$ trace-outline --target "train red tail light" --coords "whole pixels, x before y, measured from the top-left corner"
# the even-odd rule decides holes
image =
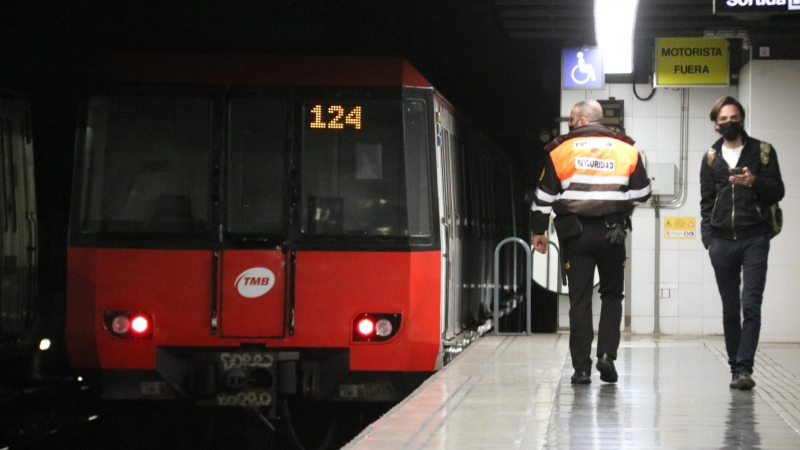
[[[375,324],[371,318],[366,317],[358,320],[357,328],[360,335],[364,337],[369,337],[374,333],[375,329]]]
[[[135,317],[131,322],[131,327],[134,332],[140,334],[146,333],[149,329],[149,320],[145,317],[141,315]]]
[[[353,333],[352,338],[354,342],[381,342],[389,340],[396,335],[400,327],[401,319],[401,314],[383,313],[365,313],[357,315],[353,322]]]
[[[105,310],[104,313],[104,324],[107,331],[114,337],[125,339],[152,339],[152,317],[145,313],[138,311]]]

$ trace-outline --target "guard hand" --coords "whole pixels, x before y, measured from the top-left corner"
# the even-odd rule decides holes
[[[607,239],[613,244],[620,244],[624,243],[627,233],[623,225],[618,223],[615,227],[609,230],[605,237]]]
[[[545,254],[547,253],[548,241],[547,237],[544,235],[535,235],[533,239],[533,245],[534,249],[540,253]]]

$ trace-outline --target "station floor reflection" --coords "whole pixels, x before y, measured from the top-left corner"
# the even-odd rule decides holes
[[[760,344],[754,376],[757,385],[753,391],[730,390],[730,377],[722,338],[624,336],[616,363],[620,381],[615,384],[602,383],[595,369],[591,385],[570,385],[572,370],[568,347],[569,334],[525,336],[487,336],[472,345],[451,363],[424,383],[417,391],[364,431],[345,447],[349,449],[623,449],[696,449],[800,449],[800,344]]]

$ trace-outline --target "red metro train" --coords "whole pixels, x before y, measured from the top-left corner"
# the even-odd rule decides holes
[[[99,376],[102,396],[109,399],[194,399],[198,404],[274,406],[279,398],[294,394],[308,400],[397,401],[447,361],[447,357],[489,329],[494,248],[504,237],[520,235],[518,206],[522,206],[522,191],[511,163],[453,109],[409,63],[399,58],[152,55],[117,56],[105,69],[87,97],[77,135],[75,175],[68,254],[67,342],[71,366],[81,373]],[[501,281],[506,300],[516,296],[524,282],[522,256],[511,250],[502,252]]]

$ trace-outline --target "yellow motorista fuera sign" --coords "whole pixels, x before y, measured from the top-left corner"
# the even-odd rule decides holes
[[[729,55],[728,40],[719,38],[656,38],[656,86],[665,86],[729,85]]]
[[[697,234],[696,227],[697,222],[695,217],[664,217],[663,230],[664,228],[664,238],[669,239],[696,239]]]

